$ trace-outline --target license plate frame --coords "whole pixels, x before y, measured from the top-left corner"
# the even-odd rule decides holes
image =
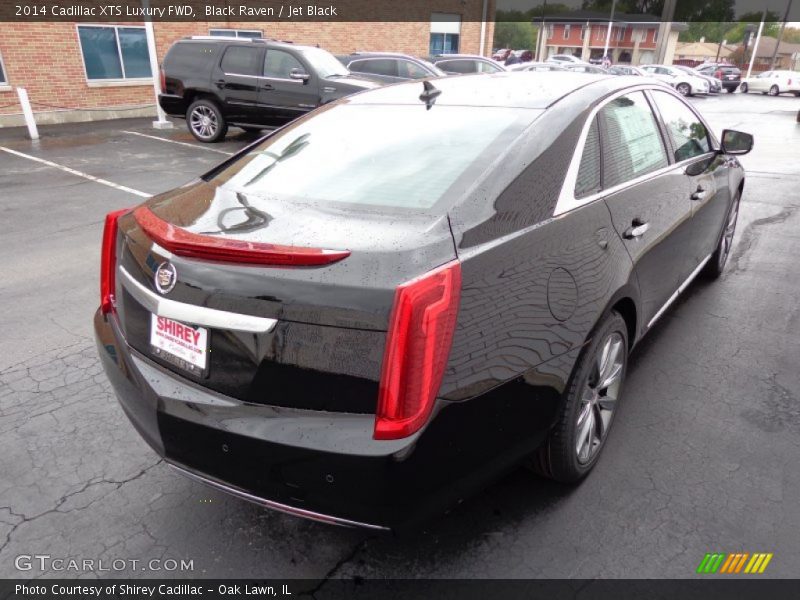
[[[209,373],[209,348],[210,334],[207,328],[196,326],[186,323],[151,313],[149,337],[149,343],[151,355],[177,368],[182,372],[198,378],[206,378]]]

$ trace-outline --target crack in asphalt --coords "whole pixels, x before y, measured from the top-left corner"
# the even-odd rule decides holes
[[[96,478],[87,482],[79,489],[64,495],[58,501],[55,507],[29,517],[22,513],[16,513],[9,507],[0,507],[0,509],[7,509],[13,516],[23,519],[13,526],[6,535],[6,540],[0,547],[0,554],[9,545],[12,540],[11,538],[18,528],[27,523],[30,523],[50,514],[57,513],[66,514],[87,508],[85,507],[80,507],[65,511],[59,510],[69,499],[82,493],[93,486],[103,484],[116,486],[110,491],[116,491],[124,485],[142,477],[150,470],[162,463],[164,459],[159,459],[158,461],[142,469],[136,474],[129,478],[122,480],[114,480],[102,478]],[[99,499],[95,499],[86,506],[89,506]]]
[[[372,535],[360,540],[349,553],[342,557],[325,575],[314,588],[304,594],[316,599],[316,595],[334,576],[342,567],[355,558],[362,549],[366,546],[368,542],[376,538],[378,536]]]
[[[757,237],[757,229],[761,227],[782,223],[791,218],[800,206],[794,205],[790,205],[785,207],[777,214],[755,220],[748,224],[743,231],[735,251],[730,258],[730,264],[727,276],[745,270],[740,265],[740,261],[750,250]]]

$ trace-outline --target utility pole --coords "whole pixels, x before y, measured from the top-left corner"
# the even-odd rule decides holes
[[[665,61],[669,34],[671,30],[671,24],[674,18],[677,0],[665,0],[658,32],[658,39],[656,51],[656,64],[663,64]]]
[[[604,48],[603,57],[607,56],[609,47],[615,10],[616,0],[612,0],[612,3],[610,15],[607,31]]]
[[[770,66],[770,70],[774,69],[778,51],[783,36],[786,23],[788,20],[789,14],[793,0],[788,0],[786,8],[784,15],[776,42],[771,59]]]
[[[753,65],[756,58],[757,54],[758,47],[763,29],[767,11],[767,9],[765,6],[762,16],[761,22],[760,22],[753,50],[751,56],[747,74],[747,78],[750,78],[752,71]]]
[[[166,119],[166,114],[159,104],[158,96],[161,92],[162,94],[160,72],[157,55],[157,50],[153,26],[152,17],[145,15],[145,29],[152,76],[156,110],[157,112],[157,120],[152,122],[153,128],[160,129],[168,129],[173,127],[172,122]],[[149,0],[141,0],[146,15],[149,7]]]

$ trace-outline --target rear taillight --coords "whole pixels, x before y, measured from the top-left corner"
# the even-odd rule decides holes
[[[106,215],[102,242],[101,259],[100,287],[101,299],[101,312],[106,315],[114,310],[115,277],[116,257],[116,243],[119,217],[128,212],[129,208],[112,212]]]
[[[461,287],[461,270],[459,261],[454,261],[400,286],[396,289],[383,361],[374,432],[374,438],[382,440],[403,438],[419,430],[427,421],[433,408],[450,352],[458,312]]]
[[[211,261],[268,266],[315,266],[331,264],[349,256],[351,251],[304,247],[286,246],[194,233],[173,225],[159,218],[147,206],[141,206],[134,212],[134,216],[142,229],[149,237],[161,246],[175,255]]]
[[[721,70],[717,70],[715,74],[715,77],[721,79],[723,78],[723,71]]]
[[[166,79],[165,72],[162,67],[162,69],[160,69],[160,89],[161,93],[165,93],[166,91]]]

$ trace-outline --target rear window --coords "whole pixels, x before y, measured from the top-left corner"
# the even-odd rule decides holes
[[[528,109],[489,108],[434,106],[429,110],[421,103],[417,106],[397,105],[340,105],[298,122],[254,149],[248,154],[212,179],[236,191],[271,200],[319,204],[329,203],[428,210],[448,195],[462,193],[488,165],[541,111]]]
[[[193,71],[198,70],[202,72],[210,66],[216,53],[217,48],[217,44],[211,43],[205,43],[192,42],[188,43],[178,43],[174,44],[167,54],[164,60],[165,70],[171,71]]]

